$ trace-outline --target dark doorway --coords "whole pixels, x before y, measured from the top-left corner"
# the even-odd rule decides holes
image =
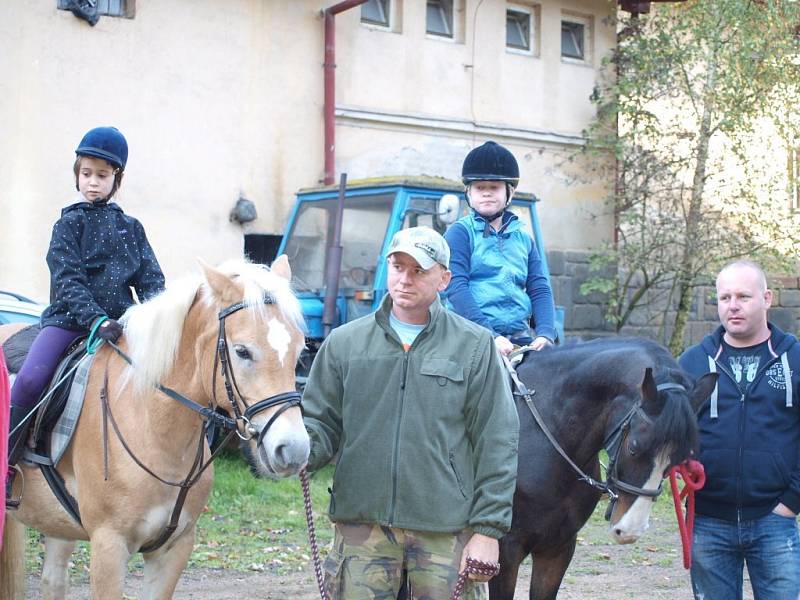
[[[244,234],[244,252],[245,258],[254,263],[270,265],[276,257],[279,246],[282,239],[282,235],[266,234]]]

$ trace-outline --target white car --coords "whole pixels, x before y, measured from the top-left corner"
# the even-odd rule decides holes
[[[14,293],[0,290],[0,325],[11,323],[23,323],[34,324],[39,322],[41,314],[46,306]]]

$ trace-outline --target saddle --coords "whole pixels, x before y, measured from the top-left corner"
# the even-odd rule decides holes
[[[38,465],[53,492],[70,515],[80,523],[80,518],[77,503],[67,490],[63,479],[56,468],[61,457],[71,441],[82,406],[87,376],[91,361],[87,359],[86,335],[77,339],[66,351],[47,387],[41,397],[33,419],[33,423],[22,461]],[[16,333],[7,339],[3,346],[4,353],[10,357],[7,362],[10,373],[17,373],[21,367],[27,352],[40,330],[39,325],[32,325]]]

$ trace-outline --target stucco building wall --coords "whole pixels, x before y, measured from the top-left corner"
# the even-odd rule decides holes
[[[142,221],[169,279],[192,269],[198,256],[212,263],[241,254],[245,232],[281,234],[297,189],[318,184],[323,172],[323,23],[319,10],[329,3],[316,0],[170,0],[136,0],[134,19],[102,17],[95,28],[56,7],[57,0],[23,0],[0,3],[0,222],[0,286],[46,301],[49,280],[44,260],[53,221],[76,194],[72,175],[73,151],[85,130],[98,125],[116,125],[129,140],[130,156],[118,203]],[[587,249],[610,235],[610,221],[592,217],[601,212],[606,183],[575,185],[573,166],[566,160],[581,143],[581,133],[594,112],[588,100],[602,55],[614,44],[614,31],[604,22],[614,5],[604,0],[546,0],[514,3],[535,15],[534,51],[526,55],[505,48],[505,10],[512,5],[500,0],[457,0],[455,40],[435,39],[425,33],[425,1],[394,0],[395,20],[390,30],[361,24],[359,8],[336,17],[337,62],[336,170],[351,177],[428,174],[457,179],[462,158],[472,146],[492,138],[511,147],[522,167],[521,191],[538,194],[545,239],[551,249]],[[589,34],[588,61],[572,62],[560,57],[560,20],[565,13],[585,19]],[[244,226],[229,222],[228,214],[241,193],[256,204],[259,219]]]

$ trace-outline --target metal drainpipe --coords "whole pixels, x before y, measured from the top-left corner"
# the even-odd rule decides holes
[[[324,61],[323,65],[324,73],[324,153],[325,157],[324,174],[324,185],[334,184],[335,139],[335,15],[365,3],[368,0],[346,0],[322,10],[322,14],[324,18]]]

